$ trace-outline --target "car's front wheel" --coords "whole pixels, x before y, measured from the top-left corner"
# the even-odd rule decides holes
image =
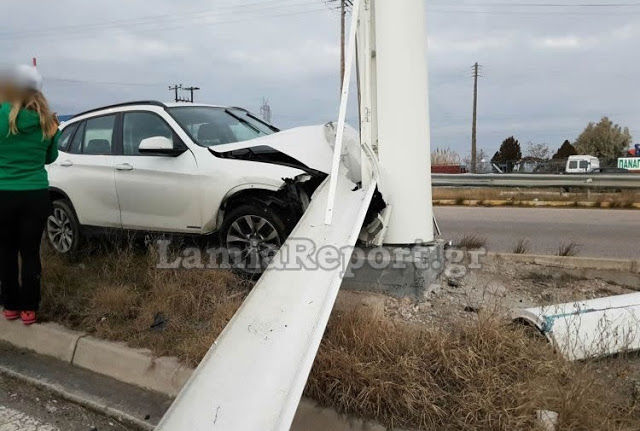
[[[226,246],[232,266],[248,274],[257,275],[262,274],[286,239],[287,231],[283,218],[273,209],[259,202],[250,202],[239,206],[229,211],[226,215],[220,231],[221,242]]]
[[[46,232],[49,243],[57,253],[69,255],[72,254],[77,250],[80,243],[80,226],[74,211],[70,202],[65,199],[53,201],[53,211],[47,220],[46,227]]]

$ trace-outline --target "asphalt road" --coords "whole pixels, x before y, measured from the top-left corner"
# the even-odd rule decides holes
[[[589,257],[631,259],[640,259],[640,210],[608,210],[533,208],[436,207],[435,212],[445,239],[451,239],[455,243],[466,235],[474,234],[487,238],[487,249],[492,252],[513,252],[516,243],[525,237],[530,243],[529,254],[555,255],[561,243],[576,242],[579,246],[578,256]]]
[[[46,392],[9,378],[0,376],[0,431],[132,431],[126,427],[111,419],[103,417],[77,405],[69,403]]]

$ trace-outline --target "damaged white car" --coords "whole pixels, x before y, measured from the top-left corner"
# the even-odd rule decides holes
[[[115,229],[123,231],[205,235],[218,234],[223,246],[238,251],[239,266],[250,272],[259,273],[285,240],[304,212],[315,190],[327,176],[331,167],[335,130],[332,125],[305,127],[282,132],[243,109],[195,104],[168,104],[146,101],[109,106],[80,114],[64,124],[59,144],[60,157],[49,169],[51,193],[54,209],[47,223],[46,234],[53,248],[61,254],[74,253],[87,235]],[[350,128],[346,144],[359,157],[359,145],[356,131]]]

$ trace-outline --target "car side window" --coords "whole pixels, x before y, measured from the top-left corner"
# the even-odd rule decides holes
[[[173,130],[170,127],[161,117],[154,113],[148,112],[128,112],[124,114],[123,129],[123,154],[133,156],[144,155],[139,152],[140,143],[145,139],[153,137],[165,137],[175,143]]]
[[[113,139],[116,115],[112,115],[108,116],[93,118],[86,121],[82,149],[82,153],[86,155],[112,155]]]
[[[58,140],[58,149],[64,152],[68,151],[69,146],[74,133],[79,124],[75,123],[70,125],[63,130]]]
[[[84,134],[85,126],[85,122],[84,122],[78,126],[77,131],[74,136],[69,146],[69,152],[73,154],[81,154],[82,146],[82,142]]]

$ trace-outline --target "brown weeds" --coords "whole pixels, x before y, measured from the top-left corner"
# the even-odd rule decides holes
[[[470,314],[468,319],[431,327],[413,326],[360,310],[333,314],[307,385],[306,394],[323,404],[348,414],[379,421],[388,426],[444,431],[535,430],[535,410],[544,409],[560,412],[560,431],[595,430],[640,430],[640,416],[612,382],[604,383],[589,365],[568,363],[555,355],[546,343],[518,328],[511,327],[491,316]],[[46,252],[42,317],[109,339],[126,342],[135,347],[149,348],[157,355],[175,355],[191,367],[198,363],[244,300],[251,284],[228,272],[209,270],[156,270],[154,254],[127,249],[123,251],[100,252],[89,254],[78,261],[69,261]]]

